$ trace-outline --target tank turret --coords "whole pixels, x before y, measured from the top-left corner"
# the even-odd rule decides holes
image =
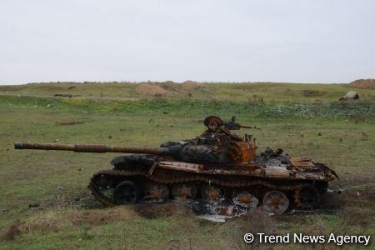
[[[250,128],[252,127],[236,124],[234,116],[230,122],[226,123],[216,116],[209,116],[204,120],[204,124],[208,129],[201,135],[194,139],[177,142],[169,142],[161,144],[159,148],[132,147],[118,146],[111,146],[99,144],[62,144],[40,143],[16,142],[14,145],[15,149],[50,150],[97,153],[104,153],[108,152],[119,153],[124,153],[147,154],[161,156],[168,156],[172,159],[192,163],[206,163],[229,164],[236,163],[238,164],[255,160],[257,146],[251,135],[247,135],[243,138],[231,133],[230,130],[237,130],[243,127]]]

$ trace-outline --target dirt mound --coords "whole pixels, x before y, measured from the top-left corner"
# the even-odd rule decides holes
[[[182,83],[183,88],[188,89],[199,89],[203,86],[199,83],[194,81],[188,80]]]
[[[354,86],[359,88],[374,89],[375,89],[375,79],[358,79],[360,80],[356,80],[350,83],[349,84],[349,85]]]
[[[161,87],[156,85],[150,84],[142,84],[136,88],[136,90],[139,94],[143,95],[154,96],[163,96],[167,95],[169,91],[168,91]]]
[[[160,87],[167,91],[172,91],[177,92],[176,85],[177,84],[172,81],[167,81],[165,82],[160,83]]]
[[[162,82],[162,84],[171,85],[176,84],[172,81],[164,81],[166,82]]]

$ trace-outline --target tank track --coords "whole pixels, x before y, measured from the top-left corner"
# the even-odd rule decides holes
[[[277,185],[265,180],[252,180],[235,182],[227,181],[220,180],[211,176],[207,176],[199,175],[201,176],[169,177],[153,175],[149,175],[147,170],[140,171],[112,170],[103,170],[95,173],[91,179],[88,187],[91,191],[93,196],[101,203],[106,206],[113,206],[117,205],[113,200],[104,195],[100,188],[96,185],[94,180],[99,176],[105,175],[114,178],[124,179],[131,176],[134,177],[139,177],[158,183],[166,184],[168,185],[178,183],[186,183],[199,181],[216,185],[224,187],[239,188],[254,186],[261,186],[269,189],[273,189],[283,191],[294,191],[294,201],[298,208],[304,208],[303,203],[300,198],[300,193],[301,187],[307,183],[300,183],[285,185]]]

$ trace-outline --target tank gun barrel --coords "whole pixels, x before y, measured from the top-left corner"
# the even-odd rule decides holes
[[[258,127],[254,126],[249,126],[238,124],[237,125],[239,129],[242,128],[256,129]]]
[[[241,125],[241,124],[235,122],[236,118],[237,117],[233,116],[230,121],[223,124],[228,130],[240,130],[241,128],[256,129],[260,129],[255,126],[254,127],[252,126]]]
[[[14,146],[15,149],[21,149],[44,150],[48,150],[69,151],[80,152],[103,153],[109,152],[122,153],[129,153],[150,154],[165,155],[169,155],[174,153],[172,149],[168,148],[154,148],[134,147],[110,146],[99,144],[62,144],[40,143],[16,142],[15,141]]]

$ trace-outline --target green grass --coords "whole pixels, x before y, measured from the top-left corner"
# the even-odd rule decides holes
[[[0,168],[0,223],[1,249],[100,249],[142,249],[146,248],[159,249],[241,249],[252,248],[242,242],[243,233],[261,231],[270,233],[301,232],[308,234],[328,233],[368,234],[375,237],[374,218],[374,198],[375,154],[373,150],[375,129],[375,112],[374,90],[357,90],[364,98],[359,102],[338,104],[336,100],[350,89],[348,85],[260,84],[206,84],[203,90],[188,90],[176,85],[177,95],[163,97],[143,96],[136,93],[136,84],[61,83],[57,84],[35,84],[20,86],[0,87]],[[256,130],[241,130],[240,134],[253,133],[262,152],[266,147],[281,148],[293,156],[308,156],[333,168],[341,178],[332,188],[347,188],[341,196],[329,194],[328,201],[341,206],[331,213],[301,215],[297,214],[269,217],[256,210],[247,216],[231,220],[224,224],[217,224],[199,220],[184,210],[162,210],[163,206],[154,208],[152,218],[143,214],[135,207],[105,208],[94,199],[86,188],[93,173],[110,167],[109,161],[118,154],[82,154],[70,152],[14,150],[13,143],[17,141],[71,143],[100,143],[112,145],[157,147],[163,142],[194,138],[205,129],[202,123],[205,116],[215,114],[228,121],[235,114],[239,123],[260,128]],[[53,93],[70,93],[77,96],[70,98],[53,97]],[[278,246],[274,249],[288,249],[289,246]],[[335,249],[334,245],[326,248]]]

